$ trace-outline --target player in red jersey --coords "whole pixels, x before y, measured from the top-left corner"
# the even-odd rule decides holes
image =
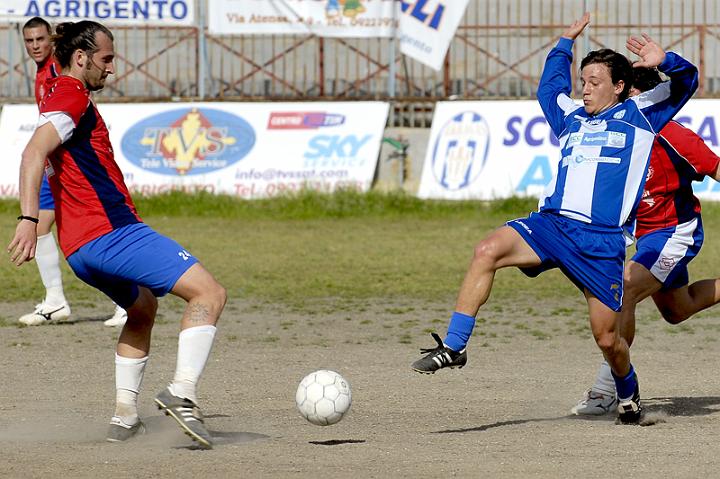
[[[675,121],[671,121],[657,135],[652,149],[650,163],[642,199],[638,207],[635,231],[637,252],[625,266],[623,303],[620,319],[620,333],[631,346],[635,332],[635,308],[639,302],[651,296],[664,319],[671,324],[678,324],[694,314],[720,302],[720,279],[706,279],[689,284],[687,264],[699,253],[704,239],[700,202],[693,194],[691,183],[709,176],[720,182],[720,158],[711,151],[700,137]],[[601,415],[614,410],[617,403],[614,383],[607,362],[602,362],[595,383],[571,412],[580,415]],[[662,81],[656,69],[636,68],[631,96],[653,88]]]
[[[60,246],[74,272],[85,282],[104,292],[128,312],[128,319],[121,332],[116,351],[116,406],[108,434],[108,441],[123,441],[145,430],[137,412],[137,398],[148,357],[151,333],[157,308],[157,297],[170,292],[188,301],[182,318],[175,375],[170,385],[155,397],[157,405],[176,420],[183,430],[203,448],[212,448],[212,440],[197,404],[196,385],[208,360],[216,330],[215,326],[226,300],[226,291],[195,258],[176,242],[157,233],[143,223],[138,215],[114,156],[107,128],[91,97],[91,92],[103,88],[108,75],[114,73],[114,48],[112,32],[96,21],[58,24],[54,41],[55,55],[62,67],[62,74],[46,84],[48,89],[41,103],[38,126],[23,153],[20,177],[20,198],[21,214],[15,235],[8,248],[12,262],[20,265],[35,255],[39,189],[46,157],[48,176],[55,201]]]
[[[20,317],[19,322],[28,325],[40,325],[67,319],[71,313],[70,307],[64,295],[58,250],[51,228],[55,221],[55,205],[47,179],[44,175],[40,193],[37,251],[35,258],[42,281],[46,291],[44,300],[38,304],[33,312]],[[24,42],[27,53],[35,61],[37,68],[35,80],[35,94],[36,104],[39,105],[45,93],[45,85],[46,81],[59,75],[61,68],[53,54],[51,39],[51,26],[47,21],[39,17],[33,17],[25,23],[22,29]],[[127,315],[122,308],[116,306],[114,315],[104,323],[109,326],[121,326],[126,321]]]

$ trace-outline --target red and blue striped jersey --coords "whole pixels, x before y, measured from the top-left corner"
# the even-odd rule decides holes
[[[36,74],[35,85],[35,94],[36,104],[39,105],[46,92],[45,84],[48,79],[57,78],[60,74],[61,68],[58,62],[54,56],[50,55],[43,65],[39,66]]]
[[[50,155],[46,171],[56,205],[56,217],[60,246],[66,257],[85,244],[107,233],[127,225],[141,222],[124,181],[122,172],[115,161],[107,127],[90,97],[90,93],[81,81],[72,77],[62,75],[46,83],[47,92],[40,104],[40,126],[48,122],[54,125],[63,143]]]
[[[720,159],[696,133],[672,120],[660,132],[656,137],[651,152],[650,163],[643,193],[637,212],[636,237],[640,237],[648,232],[688,222],[699,215],[701,210],[700,202],[693,194],[692,181],[702,181],[705,176],[714,176],[720,163]]]

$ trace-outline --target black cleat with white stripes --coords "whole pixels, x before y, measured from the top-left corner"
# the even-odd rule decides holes
[[[176,396],[167,388],[156,396],[155,402],[160,410],[177,421],[183,431],[202,449],[212,449],[212,439],[210,434],[205,427],[203,416],[199,408],[194,402],[189,399]]]
[[[439,336],[435,333],[431,333],[433,337],[438,344],[436,348],[421,349],[421,353],[426,355],[412,364],[412,369],[417,372],[425,374],[432,374],[436,371],[443,368],[461,368],[467,364],[467,356],[466,349],[457,352],[445,346]]]

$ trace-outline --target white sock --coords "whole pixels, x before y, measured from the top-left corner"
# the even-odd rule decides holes
[[[63,289],[58,250],[54,237],[52,233],[37,237],[37,242],[35,259],[38,267],[43,284],[46,290],[46,296],[44,302],[49,306],[60,306],[66,302]]]
[[[148,356],[138,359],[119,356],[116,352],[115,358],[116,384],[116,405],[115,416],[121,418],[125,424],[130,425],[135,424],[139,420],[137,410],[137,399],[139,391],[143,378],[146,365],[148,360]]]
[[[615,396],[616,394],[615,384],[610,367],[605,359],[600,366],[597,375],[595,383],[592,387],[592,390],[598,392],[608,395]]]
[[[171,392],[176,396],[189,399],[197,404],[196,386],[207,362],[212,346],[216,330],[216,326],[204,325],[185,329],[179,333],[176,373],[170,387]]]

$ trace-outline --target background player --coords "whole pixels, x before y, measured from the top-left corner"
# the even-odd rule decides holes
[[[700,202],[693,194],[692,181],[702,181],[707,175],[720,182],[719,159],[697,134],[672,120],[660,132],[654,142],[643,197],[638,207],[636,233],[638,239],[636,245],[637,251],[625,268],[623,305],[621,313],[620,333],[631,346],[635,332],[635,310],[638,303],[651,295],[664,319],[672,324],[677,324],[720,301],[720,279],[705,279],[689,285],[688,264],[699,252],[704,239]],[[613,409],[617,403],[614,384],[607,362],[602,362],[595,383],[571,412],[580,415],[601,415]],[[662,82],[656,69],[636,68],[631,95],[637,95],[654,88]]]
[[[145,429],[137,413],[137,398],[149,354],[151,333],[157,308],[157,297],[170,292],[188,301],[181,322],[176,370],[173,382],[154,399],[157,405],[176,420],[183,430],[202,447],[211,448],[212,440],[197,404],[196,386],[208,359],[216,331],[215,325],[226,301],[226,291],[199,262],[176,242],[157,233],[144,224],[139,217],[114,157],[107,128],[91,97],[91,92],[102,88],[108,75],[113,74],[114,47],[112,33],[101,24],[90,21],[59,24],[54,39],[55,56],[63,69],[61,75],[45,84],[48,90],[41,103],[38,126],[23,153],[20,172],[20,197],[21,213],[15,235],[8,248],[12,262],[18,265],[33,258],[35,252],[39,189],[47,157],[47,174],[56,204],[59,243],[73,271],[84,281],[102,291],[127,310],[128,319],[121,332],[116,351],[116,406],[108,434],[109,441],[124,441]]]
[[[666,53],[646,35],[628,40],[627,48],[641,58],[638,66],[658,67],[670,75],[673,84],[668,88],[659,88],[639,99],[628,99],[633,67],[623,55],[608,49],[591,52],[581,62],[584,107],[578,107],[568,95],[572,90],[571,66],[573,41],[590,21],[587,13],[564,32],[556,47],[549,53],[538,89],[538,98],[546,118],[563,147],[557,173],[540,204],[539,211],[524,219],[511,221],[488,236],[475,247],[475,253],[461,288],[444,343],[436,334],[437,348],[423,351],[428,354],[412,364],[417,372],[432,373],[443,367],[463,367],[467,360],[466,346],[473,329],[477,312],[488,298],[496,270],[509,266],[518,266],[531,277],[557,266],[583,291],[587,301],[593,336],[611,367],[620,400],[618,407],[620,423],[638,423],[642,412],[636,374],[630,362],[628,345],[616,329],[621,304],[625,245],[622,228],[639,201],[654,136],[679,110],[697,88],[698,71],[695,67],[674,53]]]
[[[45,297],[32,313],[26,314],[19,318],[20,322],[27,325],[39,325],[54,321],[66,320],[71,315],[71,309],[64,295],[58,250],[51,228],[55,221],[55,206],[47,178],[43,176],[40,197],[37,231],[38,235],[35,259],[44,286],[46,290]],[[54,56],[51,39],[51,25],[41,17],[33,17],[25,23],[22,29],[25,48],[28,54],[36,64],[37,68],[35,83],[35,99],[38,106],[45,93],[45,81],[59,75],[61,69]],[[125,310],[116,305],[115,314],[103,324],[110,326],[122,326],[127,318]]]

